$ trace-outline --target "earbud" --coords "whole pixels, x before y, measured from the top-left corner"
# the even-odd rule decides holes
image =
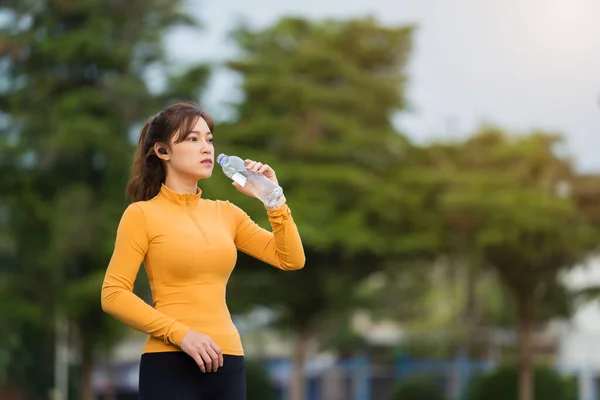
[[[159,148],[158,152],[162,154],[165,154],[166,156],[167,152],[164,148]]]

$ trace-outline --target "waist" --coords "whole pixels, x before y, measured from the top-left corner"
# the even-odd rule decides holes
[[[189,375],[189,370],[198,373],[199,369],[194,359],[182,352],[158,352],[156,353],[146,353],[141,356],[140,365],[140,373],[145,373],[155,375],[151,378],[162,379],[166,374]],[[218,369],[217,372],[211,372],[211,374],[227,374],[243,370],[245,366],[244,355],[226,355],[223,356],[223,366]]]
[[[174,318],[185,325],[220,331],[226,330],[231,328],[232,323],[225,297],[225,287],[222,285],[191,285],[189,286],[162,286],[153,288],[153,292],[154,308],[168,316]]]
[[[241,356],[245,355],[240,335],[234,325],[235,331],[227,334],[206,332],[201,329],[197,329],[193,327],[189,327],[196,331],[207,335],[220,347],[224,355]],[[148,336],[147,340],[142,350],[142,354],[172,352],[183,352],[180,348],[172,344],[166,344],[163,340],[150,336]]]
[[[161,286],[154,289],[154,306],[157,310],[194,330],[210,337],[217,343],[224,353],[235,355],[244,355],[239,334],[231,318],[225,299],[225,285],[204,285],[176,286]],[[144,349],[144,353],[150,352],[181,351],[178,347],[165,343],[160,339],[149,337]]]

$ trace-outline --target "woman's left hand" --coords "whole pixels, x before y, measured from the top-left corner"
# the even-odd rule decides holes
[[[263,175],[278,185],[278,181],[275,172],[269,165],[258,162],[253,160],[246,159],[244,162],[247,170],[253,172],[258,173]],[[256,197],[245,188],[241,186],[238,183],[234,182],[233,183],[237,190],[251,197]]]

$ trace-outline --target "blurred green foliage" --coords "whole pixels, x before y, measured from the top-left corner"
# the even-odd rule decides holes
[[[427,376],[416,376],[414,377],[410,377],[397,384],[392,395],[392,400],[445,400],[444,394],[439,382],[437,382],[434,378]]]
[[[276,393],[266,369],[260,360],[248,359],[245,362],[245,368],[247,391],[247,400],[276,400]]]
[[[172,71],[161,43],[163,35],[174,27],[194,24],[182,11],[180,1],[132,1],[124,2],[6,1],[0,7],[3,22],[0,28],[0,107],[2,111],[0,129],[0,193],[0,230],[3,241],[0,251],[2,298],[0,312],[0,334],[7,339],[0,346],[0,380],[25,389],[32,398],[45,398],[52,383],[55,318],[60,315],[68,319],[71,329],[69,338],[80,358],[84,381],[81,386],[89,392],[92,367],[96,351],[112,347],[125,330],[122,326],[104,315],[99,304],[99,289],[112,248],[116,225],[125,205],[124,188],[132,159],[133,129],[169,102],[185,97],[197,97],[208,76],[207,67],[196,66],[187,71]],[[150,93],[144,76],[150,67],[159,68],[165,75],[169,89],[159,93]],[[179,82],[185,79],[185,91]]]
[[[397,234],[402,200],[401,188],[394,184],[393,172],[404,168],[404,155],[410,144],[393,126],[390,117],[406,108],[404,90],[406,79],[405,70],[412,46],[412,27],[384,27],[369,19],[311,21],[299,18],[283,18],[272,26],[256,30],[242,26],[232,34],[242,53],[227,66],[241,75],[244,99],[234,106],[235,120],[218,128],[217,145],[229,152],[268,163],[276,170],[305,244],[307,263],[302,271],[286,273],[256,266],[256,262],[246,259],[238,264],[242,267],[231,280],[229,290],[232,310],[243,311],[246,305],[262,304],[276,309],[278,313],[277,325],[296,334],[295,365],[301,365],[306,355],[305,343],[318,335],[325,336],[334,331],[361,302],[357,292],[361,280],[384,268],[391,260],[413,256],[416,251],[432,251],[433,241],[427,234],[420,240]],[[265,218],[255,201],[236,196],[232,187],[225,192],[214,192],[217,196],[230,197],[264,224]],[[210,195],[213,190],[213,181],[204,185]]]
[[[471,382],[468,395],[470,400],[518,400],[518,368],[514,365],[501,365],[488,373],[476,376]],[[534,374],[534,381],[535,391],[533,400],[575,400],[578,398],[577,393],[577,383],[575,379],[562,376],[552,368],[545,366],[536,366]]]
[[[242,254],[227,291],[231,311],[240,314],[262,304],[276,312],[275,327],[296,333],[295,366],[303,364],[310,342],[348,354],[367,346],[366,339],[351,328],[356,309],[369,310],[373,319],[388,318],[402,322],[408,336],[426,341],[427,332],[447,331],[453,347],[470,349],[481,327],[515,327],[529,332],[552,317],[570,315],[573,299],[560,280],[560,274],[596,252],[600,219],[600,177],[578,172],[569,158],[556,151],[565,145],[561,137],[547,132],[514,133],[486,125],[465,139],[416,145],[393,125],[392,118],[406,110],[407,65],[412,51],[414,26],[388,27],[370,18],[317,21],[288,17],[260,30],[241,25],[231,34],[240,53],[226,65],[241,78],[242,100],[232,104],[233,119],[216,123],[215,150],[256,159],[274,166],[306,246],[307,264],[302,271],[282,273]],[[134,0],[126,2],[4,1],[0,11],[0,91],[0,336],[0,383],[22,388],[33,398],[44,398],[53,384],[55,321],[60,315],[70,321],[70,339],[80,367],[82,383],[73,386],[89,392],[90,367],[122,338],[127,329],[100,311],[99,289],[112,248],[117,223],[125,206],[124,190],[139,129],[146,119],[166,105],[181,100],[200,99],[211,72],[206,64],[179,67],[168,59],[161,39],[176,26],[200,27],[183,12],[183,1]],[[238,193],[217,169],[213,178],[200,184],[207,198],[230,199],[267,227],[263,205]],[[165,78],[158,90],[149,90],[148,77],[152,70]],[[150,302],[143,271],[134,290]]]

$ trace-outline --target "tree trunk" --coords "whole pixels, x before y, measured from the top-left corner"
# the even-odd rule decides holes
[[[466,299],[464,320],[466,332],[465,333],[465,345],[464,356],[468,358],[473,358],[474,354],[477,337],[477,330],[480,319],[480,308],[477,297],[477,285],[480,278],[480,271],[481,265],[473,263],[469,265],[468,264],[466,290]]]
[[[453,370],[451,374],[451,381],[449,395],[449,400],[460,400],[463,396],[464,389],[462,385],[463,380],[462,371],[466,370],[462,366],[462,362],[469,362],[472,356],[476,339],[476,331],[479,320],[476,288],[480,274],[480,266],[478,263],[478,258],[471,254],[463,265],[465,276],[465,303],[462,312],[462,317],[459,321],[460,327],[464,329],[464,336],[461,340],[457,348]]]
[[[477,292],[477,285],[481,277],[482,265],[481,258],[479,254],[473,250],[474,245],[471,244],[472,240],[469,239],[471,234],[466,233],[461,240],[461,244],[463,257],[461,257],[463,265],[465,277],[465,303],[462,311],[461,326],[464,330],[464,337],[460,344],[459,355],[468,358],[473,356],[474,347],[476,343],[476,333],[480,318],[480,307],[478,303]]]
[[[95,397],[94,394],[92,378],[94,361],[93,358],[93,353],[92,346],[88,343],[87,338],[83,337],[82,339],[81,354],[82,357],[81,362],[81,377],[82,381],[80,397],[81,400],[94,400]]]
[[[56,400],[64,400],[68,399],[69,367],[68,357],[69,349],[68,343],[69,329],[68,321],[62,313],[58,312],[55,318],[55,338],[54,345],[55,349],[54,358],[54,385],[53,392]]]
[[[519,400],[534,400],[533,360],[531,348],[531,342],[533,330],[534,320],[533,299],[528,298],[521,300],[519,316]]]
[[[307,358],[308,348],[309,334],[307,330],[299,330],[295,338],[293,360],[293,370],[291,388],[291,395],[290,400],[306,400],[305,388],[306,386],[305,363]]]

